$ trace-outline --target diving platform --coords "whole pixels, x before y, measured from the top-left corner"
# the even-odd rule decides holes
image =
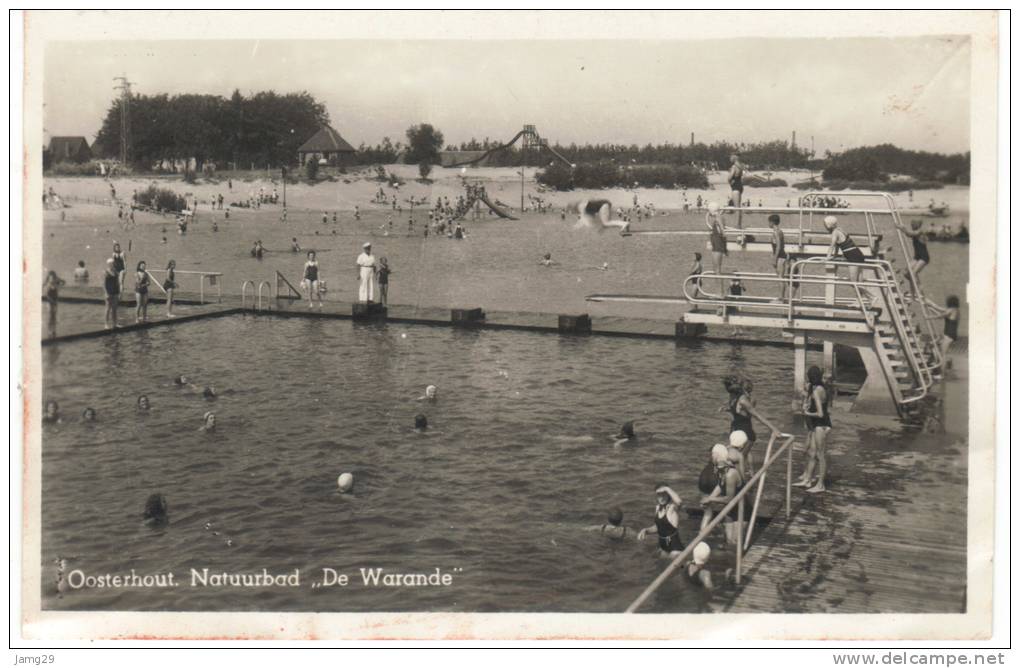
[[[685,278],[682,296],[627,294],[594,294],[585,298],[591,302],[674,306],[686,303],[690,308],[682,315],[684,324],[780,330],[794,341],[794,391],[799,394],[805,390],[806,354],[812,338],[823,343],[823,369],[837,382],[835,345],[857,349],[867,374],[856,393],[853,411],[900,416],[915,409],[942,377],[944,351],[931,308],[909,263],[902,274],[892,268],[891,247],[882,248],[882,240],[897,239],[904,258],[912,258],[893,199],[886,193],[842,192],[840,197],[881,199],[884,208],[825,208],[814,206],[824,194],[807,193],[797,209],[723,208],[724,212],[784,213],[798,218],[798,228],[784,230],[787,259],[785,275],[734,271],[727,273],[707,272]],[[866,227],[865,234],[849,234],[863,254],[863,262],[850,262],[840,256],[828,257],[831,234],[811,227],[821,215],[863,214]],[[729,250],[772,252],[770,229],[726,227],[724,233]],[[705,232],[669,230],[628,230],[623,236],[709,235]],[[880,232],[877,220],[890,220],[892,232]]]

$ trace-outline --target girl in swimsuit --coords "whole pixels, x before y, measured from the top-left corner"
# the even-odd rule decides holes
[[[897,226],[902,233],[911,238],[913,249],[913,259],[910,264],[910,268],[916,280],[918,290],[920,290],[920,273],[930,262],[930,258],[924,232],[921,230],[923,222],[919,220],[913,220],[909,229],[898,223]],[[911,280],[906,283],[911,287]]]
[[[106,267],[104,275],[104,287],[106,307],[105,316],[105,325],[108,330],[117,327],[117,311],[119,304],[120,282],[115,267],[115,259],[109,258],[106,263]]]
[[[780,278],[785,278],[788,256],[785,247],[785,238],[784,233],[780,227],[780,217],[776,214],[771,214],[768,219],[769,224],[772,229],[771,243],[772,247],[772,257],[777,276]],[[780,300],[784,300],[786,296],[786,282],[784,281],[781,288]]]
[[[147,316],[148,290],[150,279],[146,269],[146,262],[140,261],[136,267],[136,284],[135,288],[136,302],[136,323],[145,323]]]
[[[775,434],[779,433],[778,429],[766,416],[756,409],[747,389],[750,385],[750,381],[743,382],[735,376],[728,376],[723,379],[724,387],[729,395],[727,406],[721,409],[731,413],[730,433],[741,431],[746,434],[748,441],[742,452],[747,472],[753,471],[753,461],[750,456],[750,452],[756,441],[756,436],[753,426],[753,417],[765,425]]]
[[[806,462],[803,474],[793,485],[806,488],[808,493],[820,493],[826,491],[824,482],[827,471],[826,442],[827,435],[832,426],[829,414],[830,394],[824,383],[821,370],[816,365],[808,369],[808,391],[804,401],[804,413],[809,431],[806,446]],[[812,487],[816,465],[818,477]]]
[[[304,266],[304,270],[302,283],[308,292],[308,308],[312,308],[315,300],[318,300],[320,308],[322,307],[321,295],[319,292],[319,266],[316,257],[315,251],[308,251],[307,256],[307,261]]]
[[[838,252],[842,253],[845,260],[856,264],[849,267],[849,279],[854,282],[859,281],[861,268],[859,264],[866,262],[863,254],[850,237],[838,227],[838,220],[833,216],[826,216],[823,222],[824,226],[831,234],[831,243],[826,256],[826,260],[831,260]]]
[[[695,290],[695,296],[700,296],[702,292],[701,289],[701,274],[703,273],[702,256],[700,252],[694,252],[694,261],[689,272],[689,276],[695,276],[694,284]]]
[[[56,328],[59,288],[65,284],[65,281],[59,278],[54,270],[49,270],[43,286],[44,296],[49,308],[49,314],[48,325],[51,337],[56,335]]]
[[[114,241],[112,258],[114,263],[114,267],[119,283],[120,289],[119,287],[118,296],[123,290],[123,281],[126,270],[126,256],[121,250],[120,244]]]
[[[168,263],[166,269],[166,278],[162,286],[166,292],[167,318],[174,318],[175,316],[172,311],[173,307],[174,292],[177,287],[175,276],[175,269],[176,265],[175,260],[171,259]]]
[[[727,505],[740,490],[743,486],[743,479],[738,470],[730,460],[728,450],[725,445],[717,444],[712,448],[712,460],[716,470],[716,486],[709,495],[702,497],[701,504],[704,509],[704,513],[701,526],[703,530],[712,520],[717,512]],[[738,528],[735,521],[739,515],[738,505],[734,505],[723,521],[726,538],[730,544],[736,544]]]
[[[649,533],[655,532],[658,537],[658,544],[661,556],[668,557],[674,557],[685,549],[684,545],[679,536],[681,497],[668,486],[661,483],[655,489],[657,503],[656,507],[654,524],[641,530],[638,534],[637,539],[642,542]]]
[[[730,156],[731,162],[731,166],[728,178],[728,181],[731,188],[731,198],[734,206],[742,209],[743,201],[742,197],[743,189],[743,177],[744,167],[740,161],[738,153]],[[742,229],[742,210],[738,210],[738,229]]]
[[[723,257],[728,254],[726,241],[724,233],[724,228],[717,202],[709,202],[707,206],[706,223],[710,230],[710,237],[708,247],[712,251],[713,264],[716,274],[721,276]],[[724,295],[724,280],[719,278],[719,296]]]
[[[959,311],[960,304],[958,296],[952,295],[946,298],[946,305],[944,309],[929,301],[927,301],[928,306],[935,312],[927,318],[934,319],[940,318],[944,319],[944,331],[942,339],[940,343],[944,359],[950,345],[958,339]],[[947,360],[947,368],[950,366]]]

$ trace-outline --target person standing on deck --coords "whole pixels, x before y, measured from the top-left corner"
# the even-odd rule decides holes
[[[123,290],[124,276],[126,272],[126,255],[122,252],[120,244],[114,241],[112,259],[114,263],[114,268],[119,282],[120,288],[118,292],[118,297]]]
[[[363,251],[358,257],[356,261],[356,265],[360,282],[359,291],[359,301],[363,303],[373,303],[375,299],[377,291],[377,262],[375,257],[372,253],[372,246],[370,242],[363,243]]]
[[[807,372],[808,388],[803,407],[803,411],[809,431],[807,441],[805,468],[801,476],[792,486],[805,487],[808,493],[820,493],[826,491],[825,482],[827,471],[826,440],[832,426],[829,410],[831,398],[824,382],[821,369],[817,366],[811,366]],[[814,476],[817,464],[817,480]]]
[[[308,296],[308,307],[310,310],[318,299],[320,309],[322,306],[319,278],[319,264],[316,259],[316,254],[314,250],[310,250],[307,254],[307,261],[304,266],[303,277],[301,284],[307,290]]]
[[[49,317],[48,322],[49,334],[52,338],[56,336],[56,330],[59,288],[65,284],[64,280],[59,278],[54,270],[49,270],[43,286],[44,296],[49,308]]]
[[[743,192],[743,184],[744,166],[740,161],[738,154],[735,153],[730,156],[731,162],[731,167],[729,171],[728,180],[731,190],[731,198],[734,206],[743,208],[743,202],[742,198]],[[737,225],[738,229],[742,229],[742,211],[738,210],[738,216]]]
[[[773,214],[768,217],[768,222],[772,230],[771,236],[772,256],[773,264],[775,268],[777,277],[781,279],[786,277],[786,266],[788,257],[785,246],[785,236],[783,231],[780,227],[780,218],[778,214]],[[786,296],[786,282],[784,281],[781,288],[780,301],[785,300]]]
[[[724,294],[724,278],[721,279],[723,258],[728,254],[726,238],[718,204],[714,201],[707,204],[706,223],[710,230],[710,236],[708,246],[712,254],[713,264],[716,274],[719,278],[719,297],[722,298]]]
[[[105,316],[105,325],[106,329],[112,329],[117,327],[117,310],[119,305],[120,291],[120,279],[117,271],[115,267],[115,260],[112,258],[107,259],[104,277],[104,288],[106,305]]]

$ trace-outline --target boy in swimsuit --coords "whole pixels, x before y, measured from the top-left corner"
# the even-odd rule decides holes
[[[784,233],[780,227],[780,218],[778,214],[773,214],[768,217],[768,222],[772,230],[771,242],[772,248],[772,256],[773,264],[776,270],[776,275],[780,278],[786,277],[786,268],[788,256],[785,247],[785,238]],[[784,300],[786,296],[786,282],[784,281],[781,288],[780,300]]]

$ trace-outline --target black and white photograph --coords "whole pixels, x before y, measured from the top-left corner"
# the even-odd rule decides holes
[[[706,638],[731,623],[733,638],[955,639],[991,633],[995,498],[995,295],[998,18],[996,12],[271,12],[30,11],[25,14],[24,215],[11,229],[23,242],[22,411],[21,490],[22,633],[28,638]]]

